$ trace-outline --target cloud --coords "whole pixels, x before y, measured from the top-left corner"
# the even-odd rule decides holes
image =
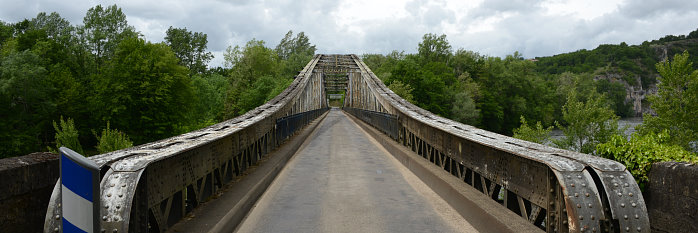
[[[393,50],[414,52],[424,33],[446,34],[454,49],[462,48],[493,56],[504,56],[518,50],[526,57],[544,56],[584,49],[592,49],[600,44],[625,42],[635,44],[661,37],[668,34],[685,34],[696,29],[698,18],[698,2],[679,0],[658,1],[648,0],[633,1],[613,0],[467,0],[415,0],[393,1],[355,0],[331,1],[327,0],[309,1],[276,0],[258,1],[251,0],[235,1],[198,0],[194,1],[166,1],[162,0],[146,1],[98,1],[0,0],[0,20],[14,22],[33,17],[40,12],[57,12],[74,24],[81,24],[87,9],[97,4],[107,5],[118,4],[127,16],[127,20],[150,41],[158,42],[163,40],[167,29],[171,26],[206,33],[209,41],[208,47],[216,56],[210,65],[217,66],[223,63],[222,54],[228,46],[241,45],[254,38],[265,41],[269,47],[275,46],[288,30],[303,31],[317,47],[319,53],[387,53]]]

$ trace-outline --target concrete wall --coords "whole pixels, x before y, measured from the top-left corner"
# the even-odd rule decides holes
[[[0,232],[42,232],[43,228],[46,211],[52,190],[59,176],[59,165],[58,156],[55,154],[40,152],[18,157],[0,159]]]
[[[652,232],[698,232],[698,165],[693,165],[684,163],[670,162],[654,163],[650,173],[650,183],[645,195],[650,221]]]

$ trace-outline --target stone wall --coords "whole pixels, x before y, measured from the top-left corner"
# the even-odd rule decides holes
[[[698,165],[673,162],[654,163],[650,173],[650,183],[645,195],[650,221],[652,232],[698,232]]]
[[[40,152],[18,157],[0,159],[0,212],[0,232],[42,232],[47,206],[53,189],[59,176],[59,160],[56,154]]]

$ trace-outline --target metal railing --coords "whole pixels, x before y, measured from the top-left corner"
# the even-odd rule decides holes
[[[265,155],[272,151],[294,132],[322,114],[327,109],[322,77],[313,71],[317,63],[322,59],[323,55],[316,55],[299,74],[291,85],[280,94],[261,106],[233,119],[209,127],[162,140],[114,152],[94,156],[89,158],[99,166],[101,173],[99,213],[101,232],[163,232],[175,224],[200,204],[208,199],[225,184],[234,180],[240,176]],[[44,227],[44,232],[60,232],[62,214],[60,184],[60,179],[53,191],[47,212]]]
[[[509,137],[480,129],[437,116],[406,101],[388,89],[356,55],[351,55],[361,70],[361,75],[352,75],[351,87],[346,96],[350,107],[364,109],[364,111],[348,110],[355,116],[386,133],[385,120],[376,120],[364,116],[371,115],[376,116],[381,115],[396,116],[398,137],[394,137],[392,129],[386,134],[417,154],[481,192],[539,228],[548,232],[650,232],[647,210],[641,191],[629,171],[618,162],[590,155],[554,148]]]

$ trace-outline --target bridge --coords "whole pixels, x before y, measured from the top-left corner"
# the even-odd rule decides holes
[[[102,232],[206,232],[210,231],[271,232],[374,232],[456,232],[460,231],[505,232],[650,232],[648,212],[641,191],[632,176],[621,163],[589,155],[558,149],[497,134],[437,116],[406,101],[388,89],[356,55],[315,55],[286,90],[265,104],[236,118],[205,128],[170,138],[88,158],[98,165],[100,173],[99,202],[99,226]],[[45,219],[44,232],[60,232],[62,224],[60,179],[53,190]],[[329,107],[331,100],[342,96],[342,108]]]

